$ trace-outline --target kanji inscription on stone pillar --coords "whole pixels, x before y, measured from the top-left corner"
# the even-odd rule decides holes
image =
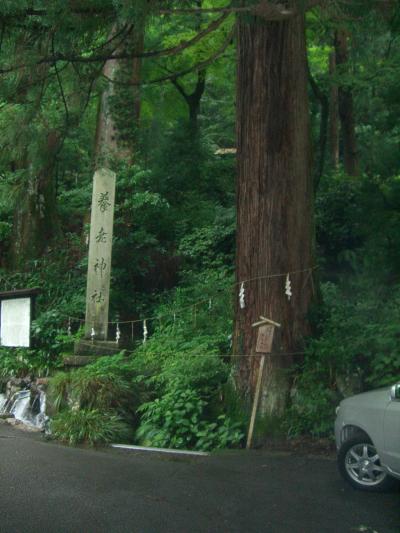
[[[93,180],[93,187],[90,232],[86,303],[85,337],[94,340],[107,340],[111,265],[115,190],[116,174],[110,170],[102,168],[95,172]]]

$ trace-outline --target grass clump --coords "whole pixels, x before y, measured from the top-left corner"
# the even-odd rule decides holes
[[[94,363],[70,372],[58,372],[51,380],[49,390],[49,399],[55,413],[72,406],[82,409],[97,409],[101,411],[115,411],[122,415],[130,412],[134,412],[139,402],[139,387],[135,379],[135,371],[130,361],[121,354],[103,357]]]
[[[50,425],[52,437],[73,446],[81,444],[92,446],[98,446],[108,444],[112,442],[123,442],[128,440],[131,432],[129,427],[119,416],[109,412],[102,412],[96,409],[83,409],[81,410],[75,410],[63,411],[57,414],[51,421]]]

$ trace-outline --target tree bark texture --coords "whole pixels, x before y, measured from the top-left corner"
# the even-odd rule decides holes
[[[318,84],[313,77],[310,70],[308,68],[308,73],[309,81],[315,97],[318,101],[320,105],[320,127],[317,151],[317,157],[314,166],[314,192],[317,191],[324,171],[325,165],[327,140],[328,140],[329,99],[323,90],[321,90]]]
[[[17,198],[13,224],[13,236],[11,250],[11,266],[18,270],[24,270],[28,267],[27,262],[40,257],[45,251],[59,230],[59,223],[56,205],[56,182],[55,178],[56,156],[62,142],[60,132],[51,129],[47,134],[43,144],[39,145],[40,163],[30,164],[27,160],[27,154],[17,166],[25,171],[26,186],[21,190],[20,198]]]
[[[117,155],[118,149],[116,127],[111,111],[111,99],[114,94],[114,83],[118,67],[118,60],[107,60],[103,68],[103,74],[106,78],[107,84],[101,94],[98,108],[95,141],[95,169],[103,167],[109,167],[113,158]]]
[[[132,79],[133,113],[133,117],[134,123],[136,130],[139,128],[139,124],[141,111],[141,91],[140,84],[142,77],[142,59],[138,57],[132,59]],[[137,35],[134,44],[134,48],[137,53],[142,53],[144,49],[144,31],[139,31]]]
[[[351,176],[357,176],[359,173],[359,166],[356,135],[355,130],[354,103],[351,88],[344,86],[339,86],[338,93],[338,101],[343,147],[343,159],[344,169],[347,174]],[[349,37],[347,32],[343,30],[338,30],[335,34],[335,43],[336,65],[342,67],[342,70],[347,68],[349,55],[348,46],[348,41]]]
[[[303,337],[310,331],[307,316],[313,293],[312,271],[313,263],[313,191],[310,158],[310,132],[307,87],[307,71],[304,16],[298,15],[289,20],[280,22],[265,22],[260,19],[245,17],[239,19],[238,30],[237,93],[237,217],[236,300],[234,342],[235,354],[243,354],[238,363],[236,382],[241,393],[249,399],[254,395],[260,358],[245,356],[255,354],[257,330],[251,326],[262,315],[282,324],[279,342],[275,349],[288,353],[301,350]],[[269,355],[266,359],[266,368],[262,396],[262,410],[265,415],[280,416],[285,408],[290,385],[289,370],[293,363],[293,355]],[[285,294],[285,280],[287,272],[294,272],[290,275],[292,294],[290,302]],[[238,294],[242,281],[245,289],[245,309],[240,308]]]
[[[115,160],[122,160],[132,163],[137,145],[137,134],[139,126],[141,103],[140,85],[142,62],[141,58],[134,58],[130,60],[107,60],[103,68],[103,75],[108,82],[101,95],[99,103],[95,142],[95,167],[100,169],[103,165],[111,169]],[[133,51],[140,54],[143,50],[144,42],[144,33],[143,28],[133,28],[131,34],[121,46],[119,51]],[[116,31],[114,27],[111,36]]]
[[[9,258],[10,266],[15,270],[24,270],[29,267],[28,261],[41,257],[53,239],[59,232],[59,222],[56,201],[56,184],[55,173],[58,153],[62,144],[62,133],[54,128],[47,128],[46,132],[38,138],[28,138],[23,134],[19,140],[19,159],[11,162],[12,170],[21,172],[20,183],[16,195],[13,222],[13,227]],[[26,114],[24,118],[24,126],[28,131],[31,123],[37,121],[40,115],[41,101],[47,82],[46,77],[50,65],[42,65],[34,71],[20,74],[18,81],[18,97],[20,104],[26,105]],[[29,39],[20,43],[22,48],[31,46]],[[38,46],[47,49],[41,41]],[[35,101],[33,106],[29,100]]]
[[[338,116],[338,88],[336,84],[332,84],[331,86],[329,98],[329,136],[330,158],[331,164],[334,169],[338,169],[339,165],[339,139]],[[335,52],[331,52],[329,59],[329,72],[330,76],[334,76],[336,72],[336,56]]]

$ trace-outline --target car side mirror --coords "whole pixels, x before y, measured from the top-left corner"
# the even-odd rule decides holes
[[[400,383],[397,383],[391,387],[391,399],[394,400],[400,400]]]

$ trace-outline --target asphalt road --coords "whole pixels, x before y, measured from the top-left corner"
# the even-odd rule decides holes
[[[40,435],[28,433],[0,424],[0,533],[64,533],[118,532],[141,533],[252,532],[289,533],[400,533],[400,493],[368,494],[358,492],[347,486],[337,474],[335,460],[321,457],[262,452],[234,452],[205,457],[177,457],[150,453],[113,450],[100,451],[70,448],[44,441]]]

